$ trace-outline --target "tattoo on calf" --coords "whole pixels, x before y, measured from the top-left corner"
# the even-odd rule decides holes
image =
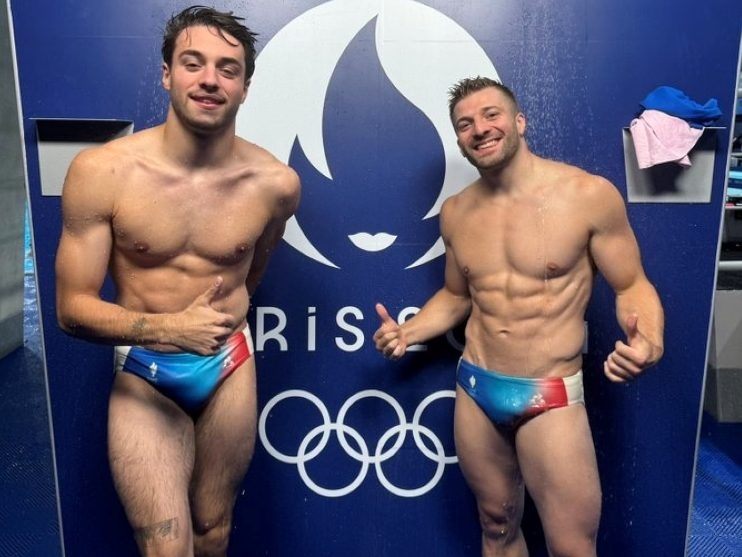
[[[179,526],[177,517],[151,525],[135,529],[134,534],[136,539],[142,546],[146,546],[160,542],[167,541],[171,541],[177,539],[179,534]]]

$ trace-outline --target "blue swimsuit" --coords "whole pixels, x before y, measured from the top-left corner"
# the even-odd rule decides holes
[[[457,370],[457,382],[496,425],[516,429],[530,419],[551,409],[577,404],[584,404],[584,399],[581,370],[570,377],[525,378],[505,375],[484,369],[460,358]]]
[[[253,351],[249,328],[247,327],[241,331],[232,335],[225,343],[220,352],[212,356],[203,356],[191,353],[180,352],[174,353],[153,351],[139,346],[115,346],[115,366],[116,372],[124,371],[139,376],[151,384],[159,391],[190,413],[200,410],[222,382],[227,377],[251,356]]]

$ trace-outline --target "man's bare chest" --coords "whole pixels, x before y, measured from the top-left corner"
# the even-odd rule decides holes
[[[461,223],[452,237],[451,244],[460,268],[469,279],[518,276],[540,279],[561,277],[568,274],[584,262],[588,254],[589,230],[584,221],[558,210],[522,209],[520,211],[510,212],[500,211]]]
[[[112,221],[115,249],[144,261],[151,260],[153,264],[159,261],[190,255],[222,264],[234,264],[251,254],[255,243],[266,225],[267,213],[255,199],[251,200],[249,195],[217,195],[210,193],[201,195],[172,192],[159,192],[155,195],[125,196],[117,205]]]

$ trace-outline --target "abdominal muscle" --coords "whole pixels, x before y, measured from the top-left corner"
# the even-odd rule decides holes
[[[146,313],[179,313],[188,308],[198,297],[202,295],[221,277],[223,281],[221,287],[212,300],[211,306],[214,310],[232,315],[235,331],[244,328],[250,301],[245,282],[247,272],[242,265],[223,267],[202,260],[197,266],[192,263],[186,268],[173,265],[166,265],[149,268],[136,268],[128,266],[113,271],[117,287],[117,303],[128,310]],[[155,344],[147,347],[156,350],[168,352],[177,350],[173,346]]]
[[[522,291],[516,295],[506,293],[503,289],[480,290],[472,293],[473,308],[466,327],[466,342],[463,358],[478,366],[509,375],[527,377],[565,377],[575,373],[582,367],[582,352],[585,338],[584,315],[589,296],[589,284],[572,275],[552,281],[542,282],[532,292]]]

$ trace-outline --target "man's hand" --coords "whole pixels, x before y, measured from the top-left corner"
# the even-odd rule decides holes
[[[400,326],[389,314],[384,305],[377,303],[375,307],[377,313],[381,321],[381,325],[375,333],[373,338],[375,343],[376,349],[381,352],[384,356],[393,360],[397,360],[405,354],[407,347],[407,343],[403,332]]]
[[[626,324],[627,337],[626,342],[617,341],[613,352],[609,355],[604,363],[604,372],[608,379],[614,382],[621,383],[633,380],[646,369],[655,364],[659,358],[658,349],[638,328],[638,315],[633,314],[628,317]]]
[[[193,301],[190,306],[178,315],[173,344],[186,351],[208,356],[217,353],[234,330],[235,321],[232,315],[215,310],[212,306],[213,301],[219,293],[224,279],[220,275],[207,290]]]

